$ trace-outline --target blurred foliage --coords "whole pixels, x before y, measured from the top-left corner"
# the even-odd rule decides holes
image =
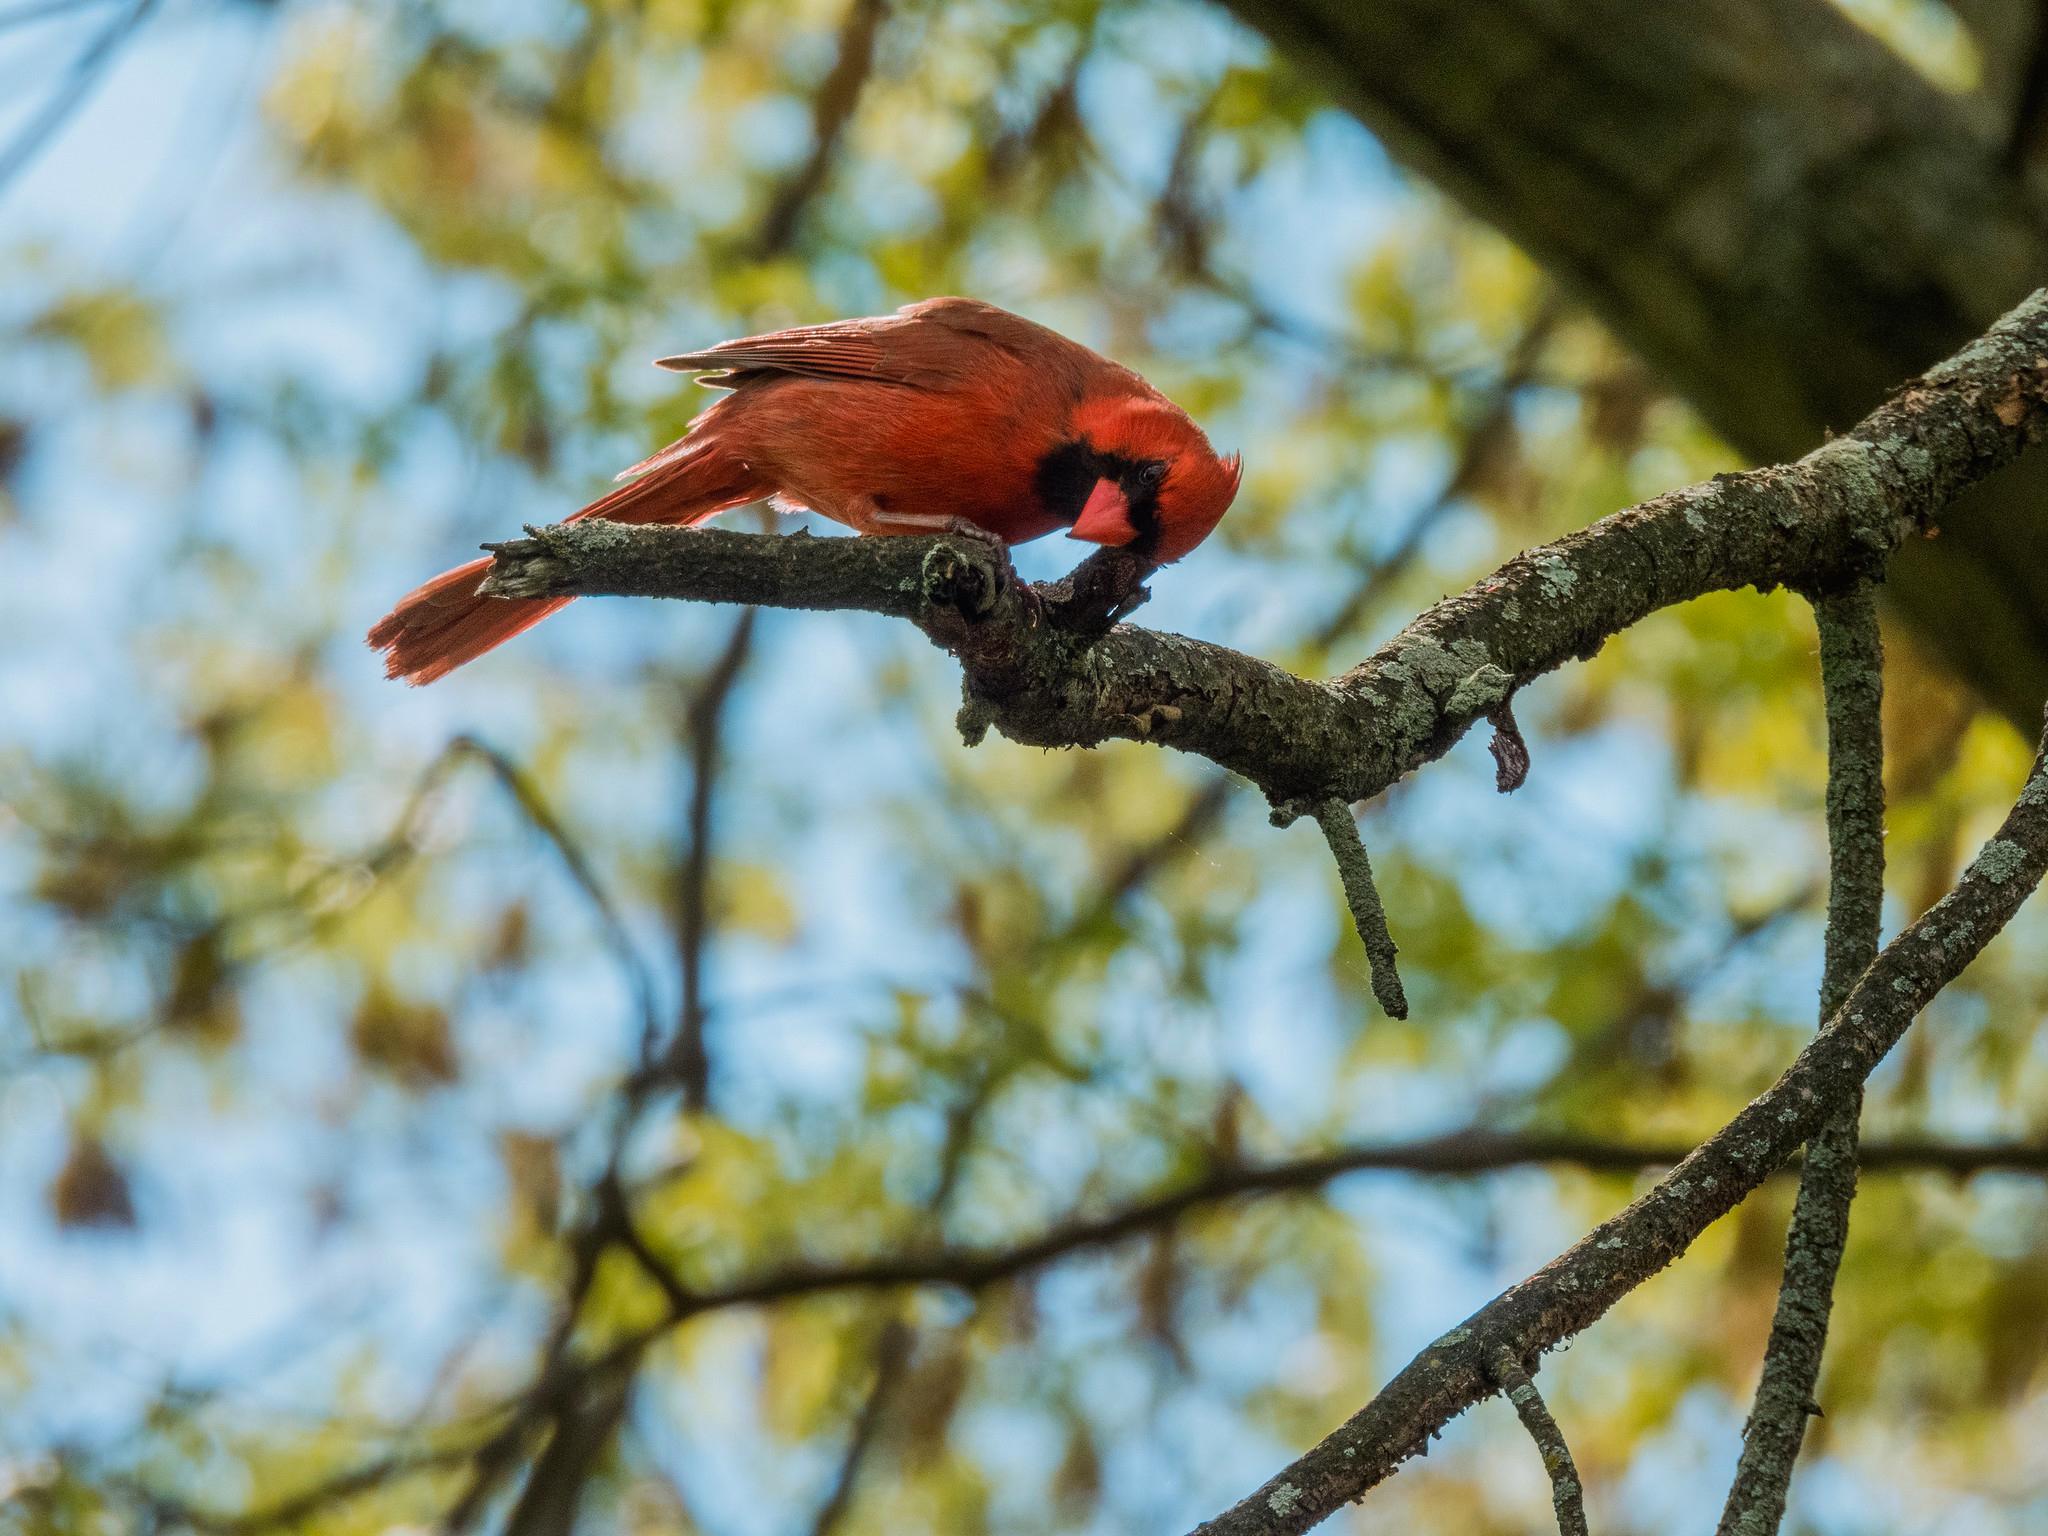
[[[694,697],[731,619],[659,604],[586,605],[428,694],[383,685],[357,637],[394,595],[484,538],[557,516],[686,421],[700,399],[644,362],[683,343],[968,291],[1028,311],[1140,366],[1246,456],[1246,489],[1217,542],[1159,580],[1158,619],[1323,675],[1516,549],[1728,464],[1725,451],[1513,250],[1410,182],[1257,41],[1192,4],[902,0],[880,9],[866,70],[834,68],[862,21],[839,0],[541,0],[516,4],[193,4],[133,64],[191,71],[198,36],[226,38],[253,59],[220,165],[174,150],[169,203],[201,210],[128,246],[35,226],[0,235],[0,933],[0,1148],[16,1176],[0,1214],[0,1529],[61,1532],[176,1527],[196,1511],[326,1534],[432,1525],[545,1357],[644,1028],[677,1010]],[[691,1288],[945,1244],[991,1252],[1226,1166],[1477,1124],[1657,1141],[1702,1136],[1772,1078],[1814,1024],[1824,762],[1811,618],[1795,596],[1741,593],[1662,615],[1522,698],[1537,776],[1505,802],[1475,741],[1367,815],[1415,1015],[1379,1018],[1326,861],[1197,764],[1131,745],[1070,755],[958,745],[950,665],[902,628],[855,617],[769,615],[725,710],[707,910],[712,1111],[643,1103],[618,1164],[640,1234]],[[807,1529],[873,1396],[876,1425],[841,1510],[845,1531],[1152,1531],[1208,1516],[1355,1407],[1413,1348],[1628,1198],[1627,1178],[1527,1170],[1469,1181],[1385,1175],[1210,1209],[985,1286],[863,1290],[708,1313],[649,1342],[581,1507],[588,1530]],[[1798,1529],[1877,1530],[1902,1500],[1915,1530],[2038,1529],[2048,1307],[2048,1199],[2028,1178],[1884,1175],[1858,1206]],[[1543,1375],[1608,1531],[1674,1529],[1719,1495],[1770,1316],[1789,1192],[1774,1186]],[[1871,1134],[2042,1135],[2048,1110],[2042,922],[2028,915],[1934,1011],[1872,1086]],[[1892,920],[1934,901],[2019,781],[2027,748],[1901,641],[1890,666]],[[1494,1404],[1350,1517],[1356,1530],[1522,1531],[1546,1519],[1541,1468]],[[616,1248],[595,1271],[569,1344],[584,1357],[633,1340],[665,1304],[650,1276]],[[624,922],[636,967],[528,804],[448,741],[469,730],[506,752]],[[1908,42],[1927,8],[1862,6]],[[502,1522],[520,1481],[506,1475],[477,1512]]]

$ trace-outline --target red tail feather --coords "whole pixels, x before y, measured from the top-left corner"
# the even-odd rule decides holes
[[[493,562],[488,556],[440,574],[405,597],[366,636],[371,647],[386,652],[387,675],[417,685],[428,683],[480,656],[550,615],[574,599],[516,600],[477,597],[476,590]]]
[[[481,656],[567,605],[574,598],[512,599],[478,596],[476,590],[492,563],[488,556],[442,573],[406,596],[367,633],[369,646],[386,653],[387,675],[418,686],[428,683]],[[743,464],[733,465],[708,447],[663,464],[576,512],[571,520],[600,516],[624,522],[693,524],[767,494]]]

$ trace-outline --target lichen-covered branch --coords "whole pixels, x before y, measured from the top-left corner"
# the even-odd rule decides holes
[[[1505,1347],[1496,1353],[1492,1368],[1493,1375],[1537,1447],[1553,1488],[1553,1507],[1561,1536],[1590,1536],[1583,1503],[1583,1488],[1567,1442],[1531,1377],[1513,1351]]]
[[[1397,947],[1391,935],[1363,840],[1350,807],[1339,799],[1320,801],[1313,813],[1336,863],[1349,911],[1366,952],[1373,994],[1381,1007],[1391,1018],[1406,1019],[1409,1005],[1396,966]]]
[[[1616,1301],[1679,1257],[1705,1228],[1744,1199],[1851,1098],[1916,1016],[2000,931],[2048,870],[2048,746],[2043,747],[2011,812],[1951,893],[1895,938],[1865,971],[1818,1035],[1775,1083],[1684,1159],[1648,1193],[1426,1348],[1358,1414],[1248,1497],[1199,1529],[1206,1536],[1295,1536],[1377,1485],[1453,1418],[1495,1390],[1490,1365],[1504,1348],[1523,1361],[1572,1337],[1599,1319]]]
[[[1788,1233],[1780,1293],[1739,1466],[1718,1526],[1719,1536],[1772,1536],[1782,1519],[1793,1469],[1812,1413],[1838,1270],[1856,1191],[1860,1089],[1846,1098],[1809,1144]],[[1885,862],[1882,714],[1882,653],[1873,583],[1861,581],[1816,601],[1829,761],[1826,808],[1830,850],[1829,904],[1820,1010],[1825,1023],[1878,952]]]
[[[1904,389],[1855,429],[1793,464],[1715,479],[1650,500],[1513,560],[1465,592],[1439,603],[1345,676],[1313,682],[1221,646],[1123,624],[1099,636],[1059,623],[1039,593],[1018,583],[1002,550],[975,538],[815,539],[585,523],[558,525],[500,546],[485,590],[509,597],[587,594],[658,596],[820,609],[863,609],[912,621],[961,660],[966,679],[962,727],[971,739],[990,726],[1026,745],[1091,746],[1112,738],[1149,741],[1200,754],[1254,782],[1274,801],[1365,800],[1447,749],[1528,680],[1586,654],[1653,611],[1712,591],[1793,583],[1816,591],[1877,570],[1907,536],[1926,531],[1957,492],[2014,459],[2048,429],[2048,291],[2031,296],[1984,337]]]

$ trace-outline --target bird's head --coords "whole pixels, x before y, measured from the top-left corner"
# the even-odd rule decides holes
[[[1087,400],[1074,412],[1072,440],[1046,457],[1040,467],[1040,491],[1047,503],[1073,516],[1070,537],[1125,548],[1158,565],[1178,559],[1194,549],[1216,526],[1235,498],[1241,477],[1240,457],[1219,458],[1200,429],[1180,408],[1157,396],[1117,396]]]

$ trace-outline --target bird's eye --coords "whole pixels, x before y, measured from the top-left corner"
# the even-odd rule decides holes
[[[1166,477],[1167,465],[1163,462],[1154,461],[1144,465],[1140,472],[1140,478],[1143,484],[1153,487],[1160,485]]]

